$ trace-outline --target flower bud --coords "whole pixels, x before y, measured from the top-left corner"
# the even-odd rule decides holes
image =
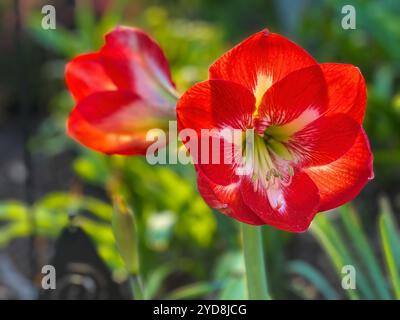
[[[139,271],[138,237],[136,228],[134,214],[127,206],[122,197],[114,195],[113,200],[114,207],[112,221],[112,228],[116,243],[121,256],[125,264],[125,266],[130,275],[137,275]]]

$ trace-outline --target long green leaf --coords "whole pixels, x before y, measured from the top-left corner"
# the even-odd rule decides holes
[[[379,227],[381,240],[385,258],[386,263],[393,289],[396,299],[400,299],[400,277],[399,272],[400,268],[400,264],[398,260],[400,257],[400,237],[398,232],[396,229],[396,225],[388,207],[387,206],[381,214],[379,218]]]
[[[313,234],[320,243],[325,250],[329,257],[337,273],[340,275],[342,267],[345,263],[342,256],[339,251],[335,246],[333,242],[324,231],[321,227],[319,220],[315,220],[312,226],[311,230]],[[359,295],[356,291],[352,290],[347,290],[346,293],[350,299],[355,300],[360,299]]]
[[[353,265],[357,271],[357,285],[364,298],[369,299],[374,299],[375,296],[365,276],[348,249],[344,242],[343,237],[340,233],[326,216],[319,216],[313,223],[311,230],[329,255],[338,275],[341,276],[343,266],[348,265]],[[360,299],[359,293],[354,290],[348,289],[346,292],[350,299]]]
[[[323,274],[322,274],[315,268],[311,265],[303,261],[291,261],[288,268],[289,272],[298,274],[307,280],[318,289],[325,298],[331,300],[335,300],[339,299],[339,295],[332,287],[327,280]]]
[[[204,296],[209,294],[216,290],[217,286],[211,283],[205,282],[198,282],[196,283],[190,284],[179,288],[173,291],[166,296],[165,299],[170,300],[188,299],[192,299]]]
[[[348,205],[340,207],[340,214],[348,235],[361,259],[365,268],[368,272],[370,279],[372,279],[373,283],[380,298],[387,300],[391,299],[390,293],[386,285],[386,281],[383,273],[367,239],[357,215],[353,208]]]

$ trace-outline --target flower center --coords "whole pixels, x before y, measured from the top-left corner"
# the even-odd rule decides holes
[[[292,157],[290,152],[283,142],[273,135],[268,134],[267,129],[265,135],[253,134],[253,146],[248,144],[243,149],[243,157],[245,160],[246,173],[250,175],[255,191],[266,192],[269,201],[272,207],[277,210],[282,209],[285,204],[282,191],[282,187],[290,184],[294,174],[294,170],[291,164]]]
[[[283,143],[268,134],[263,134],[265,136],[255,135],[254,140],[254,167],[252,179],[257,179],[261,180],[264,186],[274,184],[278,180],[285,181],[285,176],[293,176],[294,170],[290,163],[292,159],[291,153]]]

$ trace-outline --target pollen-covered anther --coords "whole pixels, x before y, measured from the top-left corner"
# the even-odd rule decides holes
[[[271,180],[272,177],[282,179],[283,177],[283,176],[277,169],[273,168],[269,170],[268,169],[266,176],[267,181]]]

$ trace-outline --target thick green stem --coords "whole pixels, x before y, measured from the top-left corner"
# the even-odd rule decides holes
[[[261,227],[253,226],[241,223],[243,245],[246,273],[248,292],[249,299],[254,300],[264,300],[270,298],[267,286],[267,281],[265,264],[263,251],[262,232]]]
[[[129,281],[131,288],[133,294],[134,300],[145,300],[144,291],[143,293],[143,288],[140,277],[138,275],[134,275],[132,273],[129,277]]]

